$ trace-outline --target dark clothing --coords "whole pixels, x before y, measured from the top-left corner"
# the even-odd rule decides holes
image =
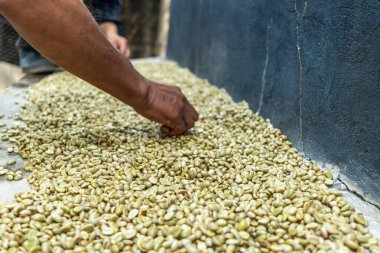
[[[96,21],[100,24],[101,23],[109,21],[113,22],[119,26],[120,26],[121,16],[122,0],[92,0],[91,6],[89,6],[89,8]],[[16,44],[18,48],[30,47],[26,41],[25,41],[21,38]]]
[[[19,52],[20,61],[20,65],[24,71],[29,72],[51,72],[47,70],[51,70],[55,69],[55,65],[51,63],[26,42],[23,38],[19,37],[16,42],[16,46]],[[122,0],[91,0],[85,2],[95,19],[99,23],[110,22],[114,22],[120,30],[121,20],[121,16]]]
[[[94,10],[93,13],[95,20],[99,23],[110,21],[115,23],[119,26],[120,25],[121,17],[122,0],[93,0],[92,2],[92,6]]]

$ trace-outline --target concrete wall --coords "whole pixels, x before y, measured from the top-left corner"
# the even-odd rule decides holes
[[[343,179],[352,189],[380,207],[380,0],[331,1],[217,0],[172,0],[169,43],[167,56],[218,86],[226,88],[236,101],[244,100],[248,101],[252,109],[267,117],[291,139],[296,147],[315,160],[339,166]]]

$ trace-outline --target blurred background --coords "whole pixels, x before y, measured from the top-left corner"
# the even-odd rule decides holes
[[[120,34],[127,38],[132,52],[132,57],[135,58],[157,56],[164,56],[167,43],[167,36],[169,24],[169,14],[170,0],[124,0],[124,5],[122,9],[122,25],[120,30]],[[15,42],[18,35],[6,20],[0,16],[0,61],[3,61],[17,65],[19,61],[18,53],[15,47]],[[91,1],[84,1],[92,12]]]

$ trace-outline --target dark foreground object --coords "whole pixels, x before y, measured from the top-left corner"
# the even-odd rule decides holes
[[[243,0],[239,1],[219,0],[172,0],[168,58],[173,59],[183,66],[188,67],[199,76],[209,79],[212,83],[224,88],[238,101],[243,99],[249,102],[250,106],[262,116],[270,118],[275,126],[279,128],[293,141],[294,145],[314,160],[338,166],[345,182],[368,200],[380,207],[380,14],[380,2],[376,0],[364,1],[328,1],[324,2],[300,1]]]

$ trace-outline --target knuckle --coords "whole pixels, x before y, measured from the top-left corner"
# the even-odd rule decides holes
[[[176,115],[176,119],[180,119],[182,115],[182,110],[178,109],[176,112],[175,117]]]
[[[170,114],[168,116],[168,122],[170,122],[170,124],[174,125],[178,125],[180,120],[179,120],[181,116],[181,110],[180,110],[177,108],[170,112]]]
[[[177,105],[178,108],[182,108],[184,106],[184,102],[182,98],[181,97],[177,97],[176,101],[175,101]]]
[[[178,103],[178,108],[180,112],[184,111],[185,109],[185,101],[181,100],[179,100]]]

